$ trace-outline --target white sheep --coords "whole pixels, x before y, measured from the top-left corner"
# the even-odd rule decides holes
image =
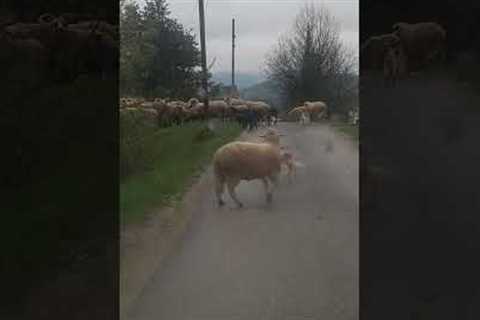
[[[321,101],[313,101],[315,102],[305,101],[304,105],[310,116],[310,119],[320,119],[327,114],[328,110],[327,104],[325,102]]]
[[[278,183],[278,176],[281,170],[282,158],[279,142],[279,136],[274,130],[269,129],[266,134],[262,136],[266,142],[261,143],[247,142],[232,142],[225,145],[218,149],[215,154],[213,160],[213,164],[215,179],[215,189],[218,205],[222,206],[225,204],[222,198],[225,184],[231,197],[239,208],[243,206],[236,196],[235,189],[241,180],[250,180],[259,179],[263,182],[266,193],[266,199],[267,203],[272,203],[272,196],[273,186]]]
[[[291,116],[298,117],[297,121],[301,121],[301,115],[306,112],[308,112],[305,106],[297,106],[299,107],[295,107],[286,113],[288,114],[286,115]]]

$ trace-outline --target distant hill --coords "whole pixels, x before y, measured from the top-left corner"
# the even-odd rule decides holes
[[[261,75],[250,73],[237,73],[235,79],[236,85],[240,90],[251,86],[255,84],[265,80],[263,76]],[[213,80],[216,82],[220,82],[227,86],[231,84],[231,72],[217,72],[212,75]]]

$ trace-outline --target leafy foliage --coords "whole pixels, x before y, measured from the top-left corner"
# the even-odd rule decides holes
[[[197,42],[191,31],[186,29],[174,19],[169,17],[169,12],[166,0],[148,0],[142,9],[134,2],[124,4],[121,9],[121,31],[120,90],[122,95],[133,95],[149,97],[156,96],[168,96],[180,98],[186,98],[196,95],[200,82],[200,55]]]

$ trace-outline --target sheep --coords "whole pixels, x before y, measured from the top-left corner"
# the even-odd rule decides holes
[[[406,54],[416,69],[429,65],[437,57],[442,63],[445,59],[446,39],[446,32],[443,27],[436,23],[432,22],[423,22],[411,24],[403,22],[398,22],[393,25],[394,34],[398,36],[404,46]]]
[[[182,124],[186,116],[185,110],[182,106],[175,103],[169,102],[165,104],[164,105],[164,109],[162,113],[162,121],[167,125],[177,124],[178,125]]]
[[[265,187],[267,203],[272,203],[272,197],[273,185],[278,184],[278,177],[281,170],[282,156],[281,157],[279,134],[270,128],[263,137],[265,141],[261,143],[247,142],[231,142],[219,148],[214,155],[213,160],[216,199],[219,206],[223,206],[225,203],[222,198],[224,190],[225,184],[227,185],[228,193],[238,207],[243,207],[243,204],[239,201],[235,192],[236,187],[242,179],[248,181],[256,179],[260,179]]]
[[[305,106],[300,106],[292,108],[289,112],[288,110],[287,115],[292,116],[298,116],[298,122],[299,120],[300,122],[302,113],[307,112],[307,110]]]
[[[196,98],[191,98],[187,101],[187,105],[190,109],[191,108],[200,103],[198,99]]]
[[[229,106],[245,105],[246,103],[247,102],[241,99],[229,97],[225,97],[224,100]]]
[[[206,115],[206,112],[205,107],[203,103],[198,103],[193,106],[194,107],[187,108],[187,109],[192,115],[194,119],[205,119]]]
[[[207,111],[207,115],[212,118],[219,118],[224,119],[225,116],[227,112],[228,105],[225,101],[221,100],[211,100],[213,101],[209,101],[209,106]]]
[[[135,99],[130,97],[122,97],[124,98],[120,98],[120,108],[137,107],[137,104]]]
[[[168,101],[167,104],[171,106],[184,108],[189,107],[188,103],[186,103],[180,100],[175,100],[173,101]]]
[[[262,121],[265,120],[266,116],[268,116],[269,113],[271,108],[268,104],[262,101],[247,101],[246,104],[249,109],[255,112],[256,116]]]
[[[155,97],[153,100],[153,102],[160,103],[164,104],[168,102],[166,99],[158,98],[160,97]]]
[[[235,111],[245,111],[249,110],[247,105],[243,104],[244,105],[236,105],[232,107]]]
[[[310,116],[310,119],[320,119],[325,115],[327,115],[328,109],[328,108],[325,102],[319,101],[312,102],[306,101],[304,104],[305,107]]]

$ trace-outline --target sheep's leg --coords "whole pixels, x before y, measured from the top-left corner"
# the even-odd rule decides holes
[[[267,203],[271,203],[273,198],[273,189],[277,187],[278,185],[278,174],[274,174],[267,177],[267,178],[270,183],[270,191],[267,195]]]
[[[277,187],[278,185],[279,180],[278,179],[278,174],[273,174],[267,177],[270,183],[270,201],[269,201],[267,197],[267,201],[272,202],[271,201],[273,191],[273,189]]]
[[[272,201],[272,189],[270,185],[269,184],[268,180],[265,178],[262,179],[262,180],[265,190],[266,195],[266,199],[267,203],[271,203]]]
[[[231,197],[237,205],[239,208],[243,207],[243,205],[238,199],[236,194],[235,189],[239,182],[237,179],[230,179],[228,180],[227,181],[227,189]]]
[[[225,183],[224,179],[220,177],[216,177],[215,180],[215,189],[217,200],[217,202],[219,206],[223,206],[225,203],[222,198],[222,197],[224,190]]]

